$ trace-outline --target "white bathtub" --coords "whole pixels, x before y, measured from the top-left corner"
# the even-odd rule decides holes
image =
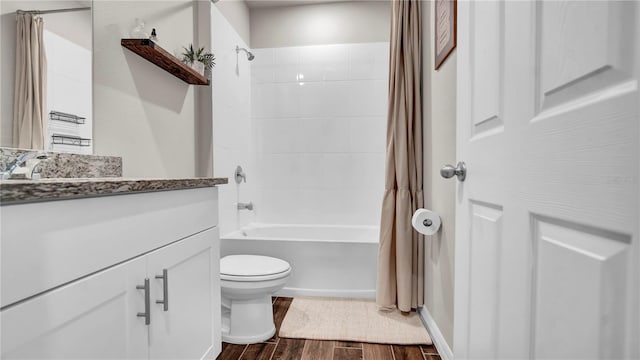
[[[286,286],[276,295],[285,296],[309,296],[363,298],[375,298],[377,256],[378,250],[378,227],[370,226],[299,225],[252,224],[240,230],[221,237],[221,256],[240,254],[265,255],[279,258],[288,261],[292,268],[292,274]]]

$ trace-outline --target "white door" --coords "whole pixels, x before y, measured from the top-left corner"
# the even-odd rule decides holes
[[[214,228],[197,234],[148,255],[148,274],[152,284],[152,305],[150,333],[150,359],[201,359],[206,353],[208,357],[216,356],[213,329],[215,296],[211,289],[217,282],[217,275],[220,268],[213,269],[219,255],[213,247],[216,242],[218,229]],[[220,328],[220,318],[217,317],[216,329]],[[220,312],[219,299],[215,311]]]
[[[144,285],[146,266],[144,259],[137,259],[70,284],[11,307],[0,312],[0,321],[2,330],[1,359],[148,359],[148,344],[147,327],[143,318],[136,316],[140,312],[145,312],[144,291],[135,289],[137,285]]]
[[[639,148],[640,2],[586,1],[547,1],[458,1],[457,157],[467,165],[467,177],[457,188],[454,353],[457,358],[540,358],[569,359],[640,358],[639,270],[638,190]]]

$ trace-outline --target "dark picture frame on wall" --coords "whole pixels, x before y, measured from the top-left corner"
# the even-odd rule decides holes
[[[435,29],[434,33],[435,61],[435,70],[438,70],[451,53],[456,46],[457,40],[457,0],[435,0]]]

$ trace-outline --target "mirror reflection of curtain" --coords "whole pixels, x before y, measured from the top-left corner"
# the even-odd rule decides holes
[[[44,149],[46,128],[46,80],[47,76],[46,69],[46,58],[43,37],[43,30],[44,26],[43,19],[28,13],[17,14],[16,43],[16,65],[14,95],[13,147],[31,149]]]
[[[423,171],[421,69],[421,1],[417,0],[392,1],[392,8],[389,80],[389,103],[388,114],[386,176],[381,220],[376,299],[379,306],[388,309],[395,307],[404,312],[423,304],[424,264],[424,237],[412,229],[411,218],[416,209],[423,207]]]

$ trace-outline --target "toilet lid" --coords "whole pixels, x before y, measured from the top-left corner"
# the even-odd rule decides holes
[[[283,260],[266,256],[250,255],[230,255],[223,257],[220,261],[220,271],[221,275],[244,277],[264,276],[277,274],[289,271],[290,267],[289,263]]]

